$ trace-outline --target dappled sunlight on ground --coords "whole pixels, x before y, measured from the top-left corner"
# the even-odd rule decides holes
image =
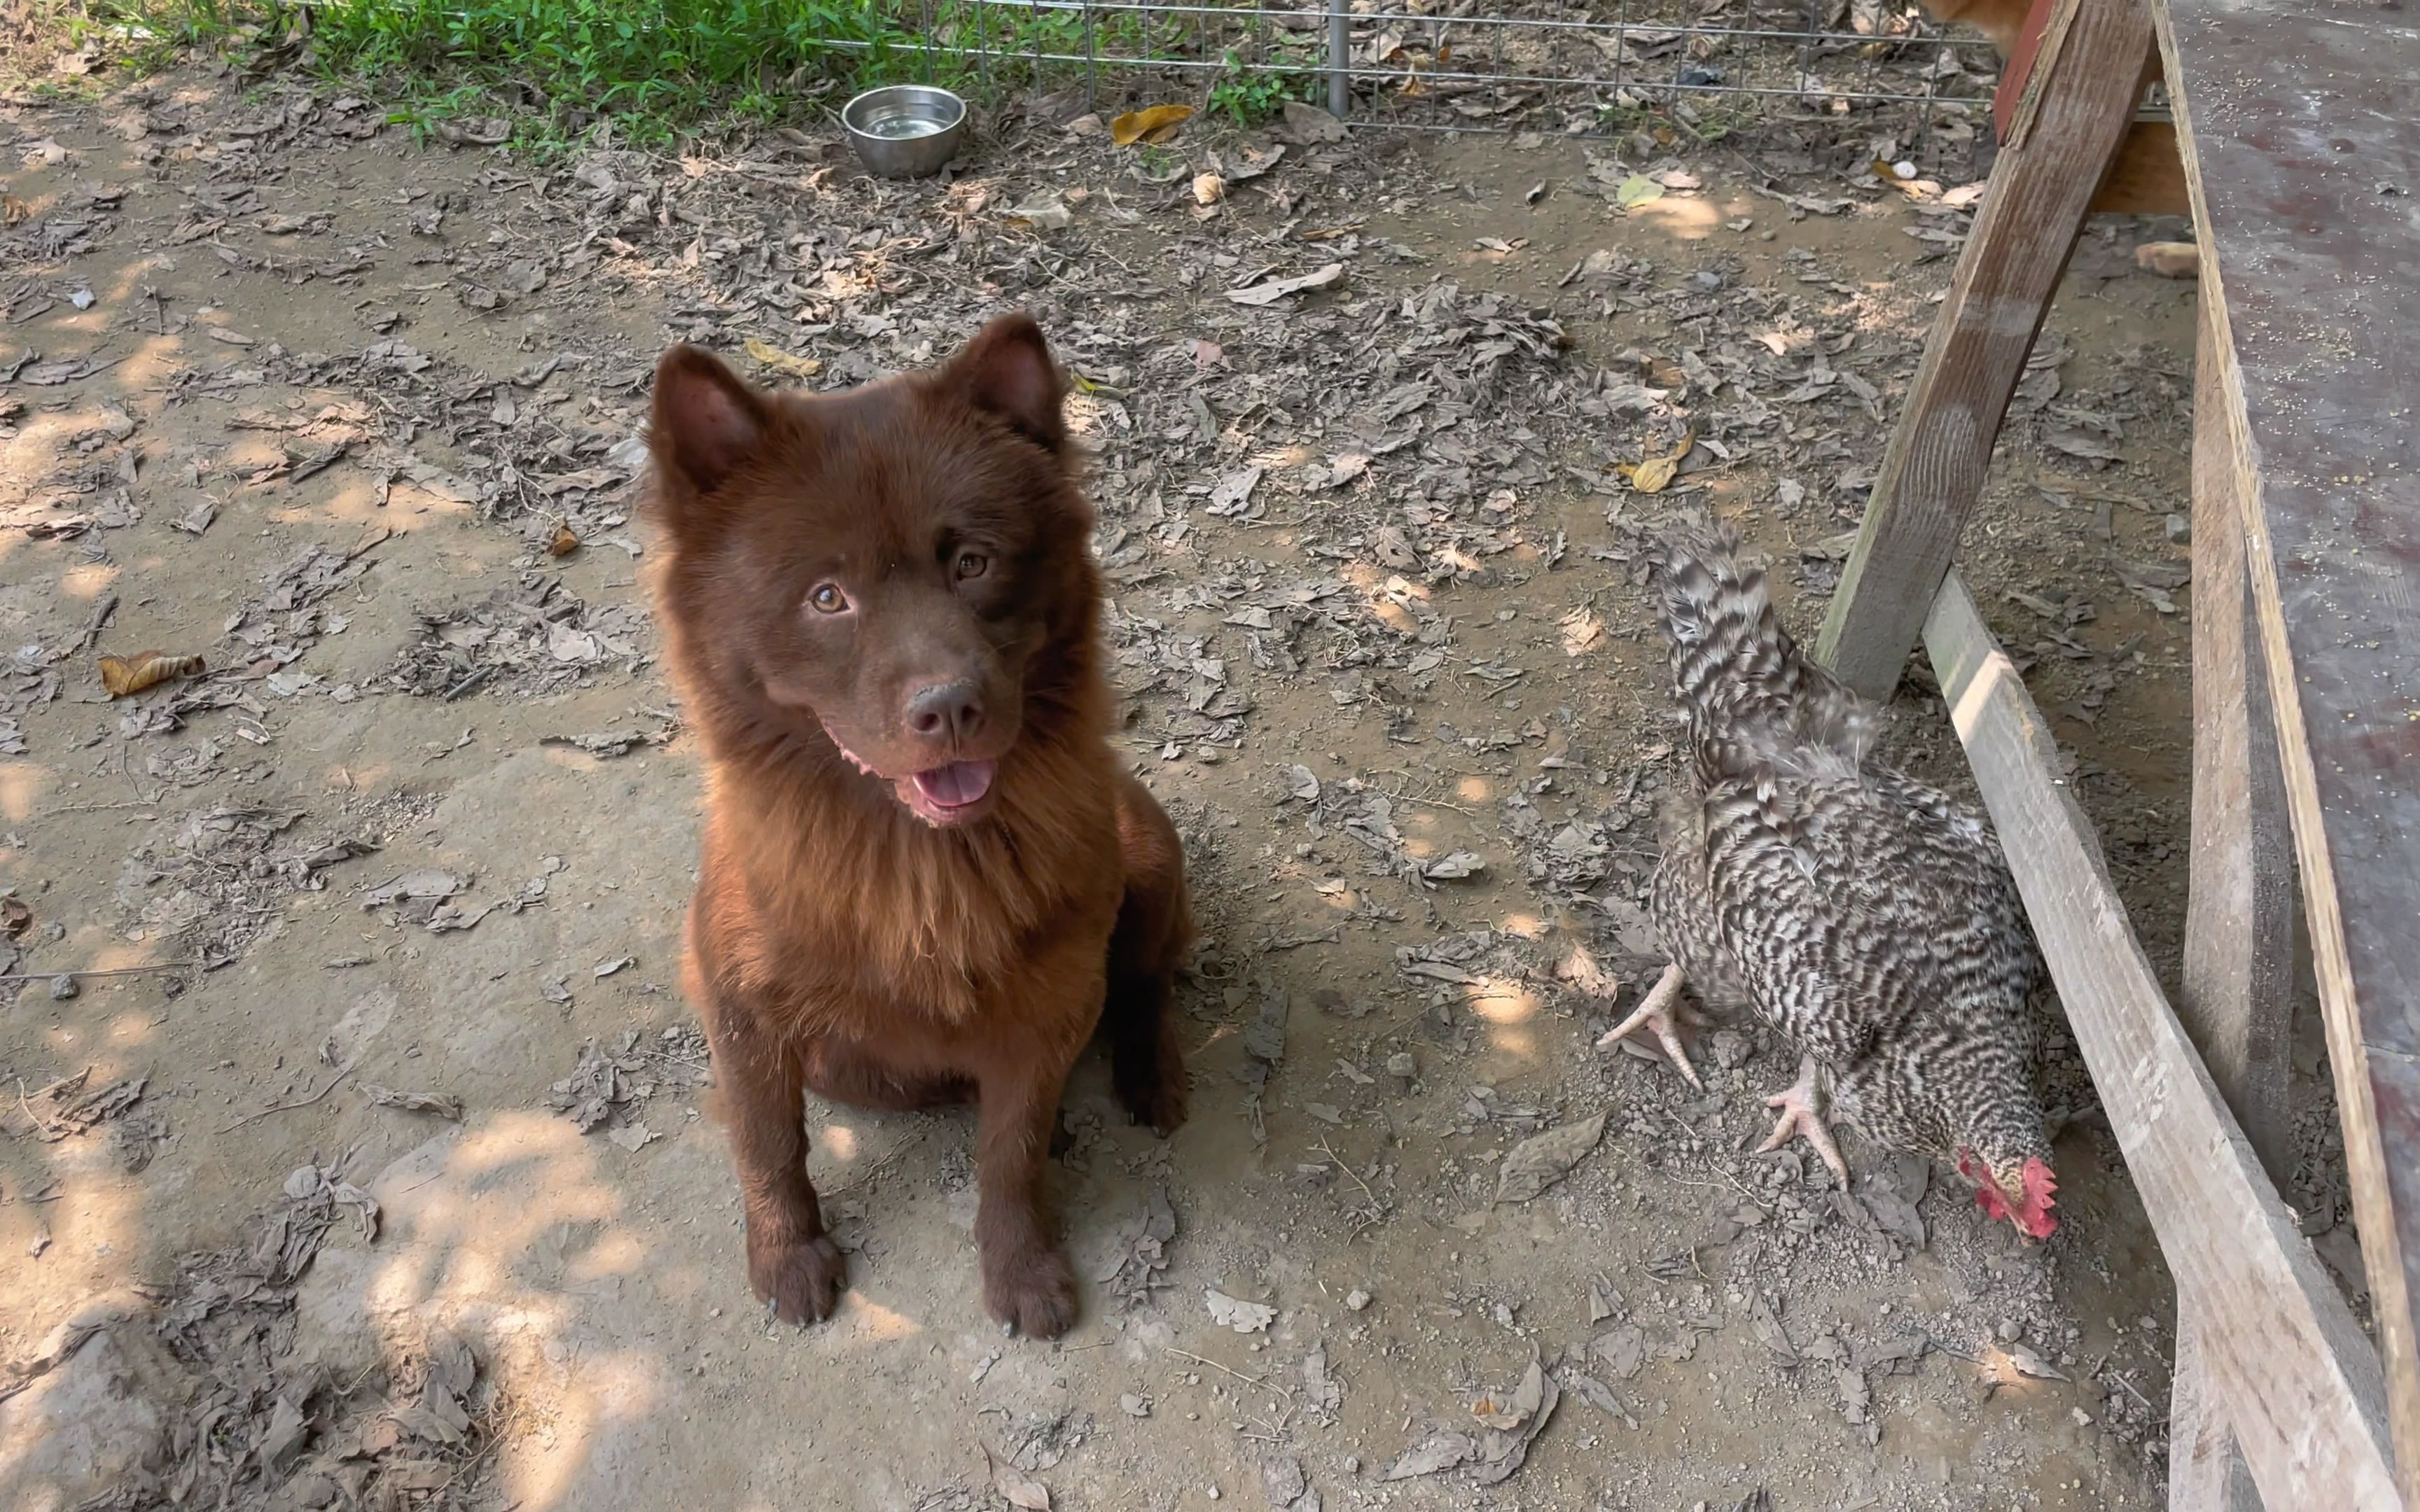
[[[597,1437],[619,1424],[642,1420],[660,1406],[666,1389],[662,1361],[607,1343],[586,1310],[642,1290],[656,1246],[625,1218],[626,1198],[597,1171],[597,1149],[562,1119],[542,1114],[500,1114],[421,1147],[385,1169],[367,1188],[383,1208],[384,1234],[368,1249],[331,1245],[321,1253],[299,1300],[304,1337],[357,1365],[365,1347],[397,1357],[411,1353],[426,1329],[442,1325],[472,1342],[498,1389],[518,1400],[543,1403],[542,1425],[497,1450],[513,1494],[531,1508],[572,1505],[562,1499],[590,1458]]]

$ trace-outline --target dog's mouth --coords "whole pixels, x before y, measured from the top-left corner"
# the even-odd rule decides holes
[[[977,812],[991,791],[999,765],[996,760],[957,761],[945,765],[917,772],[896,784],[903,801],[926,821],[939,825],[954,824]]]
[[[893,779],[856,753],[826,721],[824,731],[840,755],[865,775],[890,783],[898,801],[928,825],[942,826],[962,823],[978,815],[985,808],[998,775],[999,759],[959,760]]]

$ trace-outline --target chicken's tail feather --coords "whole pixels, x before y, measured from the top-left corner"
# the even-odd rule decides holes
[[[1668,535],[1652,557],[1669,649],[1674,706],[1689,728],[1695,758],[1707,780],[1744,776],[1759,765],[1806,775],[1852,775],[1874,738],[1874,711],[1806,656],[1775,616],[1761,571],[1740,564],[1738,536],[1730,527],[1699,519]]]

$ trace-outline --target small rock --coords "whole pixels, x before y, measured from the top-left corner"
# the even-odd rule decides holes
[[[2000,1322],[1997,1329],[1997,1335],[2003,1343],[2015,1343],[2023,1338],[2024,1331],[2023,1324],[2015,1319],[2011,1319]]]
[[[1345,1300],[1345,1304],[1349,1310],[1357,1312],[1364,1310],[1370,1305],[1373,1300],[1372,1294],[1364,1288],[1356,1288],[1349,1292]]]
[[[49,985],[50,996],[54,1001],[64,1001],[73,999],[80,995],[80,984],[73,974],[62,973],[52,978]]]
[[[2169,542],[2180,545],[2189,545],[2192,538],[2191,521],[2187,516],[2178,513],[2170,513],[2164,518],[2164,532]]]

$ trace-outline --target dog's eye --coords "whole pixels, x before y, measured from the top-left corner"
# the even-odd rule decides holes
[[[809,605],[821,614],[839,614],[850,607],[846,594],[834,584],[827,582],[814,587],[808,596]]]
[[[955,576],[961,579],[970,579],[981,577],[988,570],[989,559],[981,553],[970,551],[959,553],[955,563]]]

